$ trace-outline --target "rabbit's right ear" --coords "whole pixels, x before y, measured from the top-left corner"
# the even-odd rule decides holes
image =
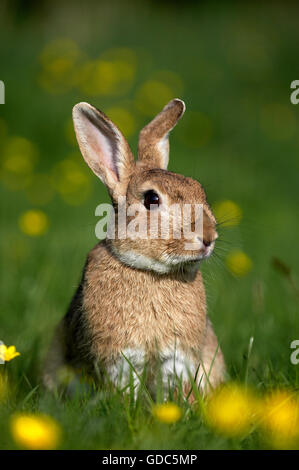
[[[139,135],[138,154],[138,164],[144,165],[155,168],[167,169],[169,157],[169,142],[168,137],[169,133],[174,127],[185,112],[185,103],[179,99],[172,99],[163,109],[150,123],[143,128]]]
[[[92,170],[104,183],[107,187],[111,196],[115,199],[120,195],[124,195],[125,193],[128,180],[134,168],[134,158],[127,142],[117,127],[105,114],[89,104],[83,102],[74,106],[73,111],[73,118],[75,131],[78,143],[82,154],[87,164]]]

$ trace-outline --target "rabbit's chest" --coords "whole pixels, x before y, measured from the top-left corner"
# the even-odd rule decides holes
[[[103,359],[116,358],[125,350],[142,352],[147,355],[157,350],[162,351],[163,356],[166,351],[173,350],[176,342],[180,343],[182,351],[199,350],[205,328],[205,297],[200,274],[191,282],[183,282],[179,280],[166,278],[155,278],[145,273],[139,273],[130,270],[118,272],[114,271],[109,277],[99,276],[96,283],[85,285],[84,302],[84,308],[91,338],[91,346],[93,355]],[[139,355],[134,353],[134,357]]]

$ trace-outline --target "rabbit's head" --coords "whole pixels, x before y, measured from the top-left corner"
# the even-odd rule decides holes
[[[115,124],[103,113],[87,103],[78,103],[73,110],[73,116],[75,131],[82,155],[89,166],[107,187],[115,210],[115,225],[110,235],[110,245],[113,252],[122,262],[135,268],[155,271],[159,273],[166,273],[179,269],[193,270],[201,260],[207,257],[212,253],[217,235],[215,218],[207,202],[203,187],[194,179],[168,171],[169,149],[168,134],[183,114],[185,110],[184,102],[175,98],[139,133],[138,158],[136,163],[126,140]]]

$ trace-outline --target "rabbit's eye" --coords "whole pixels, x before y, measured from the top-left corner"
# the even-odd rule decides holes
[[[152,208],[149,206],[153,205],[155,205],[158,207],[160,203],[160,200],[158,195],[155,191],[151,190],[148,190],[144,195],[144,205],[148,211],[149,210]]]

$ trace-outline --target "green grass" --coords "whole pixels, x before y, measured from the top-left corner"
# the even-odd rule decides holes
[[[169,86],[187,102],[186,116],[171,135],[170,170],[194,177],[204,185],[211,204],[220,200],[232,199],[242,208],[243,218],[239,227],[223,229],[215,256],[203,266],[209,313],[215,327],[232,379],[247,381],[261,392],[277,387],[298,388],[298,367],[290,363],[290,342],[298,337],[298,232],[299,108],[290,104],[290,82],[298,78],[298,7],[293,4],[259,6],[249,2],[236,6],[227,2],[198,5],[192,2],[183,7],[172,3],[119,2],[115,10],[108,2],[93,2],[83,16],[77,2],[73,1],[68,23],[59,4],[45,2],[50,12],[4,10],[0,20],[0,79],[6,83],[6,104],[0,107],[1,284],[0,337],[7,345],[14,344],[22,355],[6,365],[12,385],[10,401],[6,406],[0,406],[0,448],[15,448],[9,430],[10,415],[17,411],[37,411],[52,415],[63,427],[62,448],[71,449],[119,448],[124,449],[220,449],[259,448],[265,445],[256,432],[242,440],[230,440],[217,435],[206,427],[199,412],[184,404],[184,418],[175,425],[167,426],[154,421],[146,396],[136,404],[118,392],[99,391],[91,396],[62,399],[51,395],[42,388],[40,376],[45,352],[56,324],[64,314],[78,282],[87,253],[97,241],[94,234],[96,204],[109,201],[104,187],[85,167],[75,145],[66,138],[65,126],[69,121],[73,104],[82,100],[91,102],[104,111],[118,105],[132,114],[137,126],[129,139],[135,151],[139,129],[151,118],[151,113],[136,106],[137,92],[146,80],[154,80],[158,71],[173,71],[180,82]],[[65,37],[73,39],[88,58],[95,59],[108,49],[122,47],[135,51],[137,61],[136,72],[128,89],[109,95],[89,95],[74,85],[64,92],[51,94],[40,86],[41,65],[39,59],[42,49],[52,40]],[[82,172],[87,176],[91,195],[77,207],[67,204],[55,188],[52,199],[40,205],[44,187],[32,200],[27,187],[11,189],[4,168],[6,143],[14,136],[22,136],[34,143],[39,152],[33,174],[43,173],[57,179],[58,164],[72,154]],[[21,232],[18,221],[22,213],[33,208],[42,210],[49,216],[50,228],[44,236],[33,238]],[[226,253],[237,247],[245,251],[253,261],[253,270],[244,278],[234,278],[225,266]],[[291,270],[291,278],[272,265],[273,256],[279,259]],[[247,354],[251,336],[254,340],[249,360]],[[199,127],[193,128],[192,119],[198,119]],[[22,175],[16,181],[22,186]]]

